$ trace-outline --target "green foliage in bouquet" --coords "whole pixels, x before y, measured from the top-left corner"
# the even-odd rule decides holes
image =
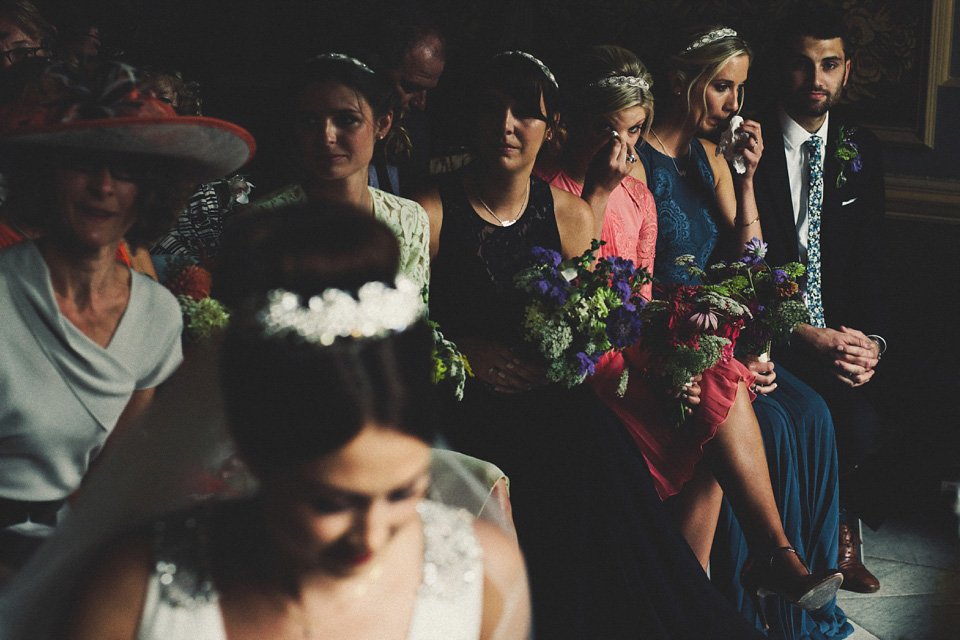
[[[447,386],[452,387],[452,392],[457,400],[462,400],[463,396],[466,378],[474,375],[466,358],[459,350],[455,344],[444,337],[437,324],[431,320],[427,322],[432,327],[434,344],[432,352],[434,366],[432,375],[433,383],[438,386]]]
[[[219,301],[209,297],[198,300],[186,295],[180,295],[176,297],[180,305],[184,323],[183,336],[184,342],[188,344],[196,344],[207,340],[220,331],[226,328],[230,315]]]
[[[786,342],[797,325],[809,322],[809,312],[801,296],[798,281],[805,273],[805,267],[800,263],[792,262],[779,267],[772,267],[764,260],[768,246],[758,239],[754,238],[745,244],[744,254],[739,260],[731,262],[719,262],[702,269],[694,261],[693,256],[685,255],[677,258],[676,264],[685,265],[688,274],[699,279],[705,291],[712,291],[735,300],[749,309],[751,313],[739,337],[737,344],[738,352],[758,355],[768,352],[773,344]]]

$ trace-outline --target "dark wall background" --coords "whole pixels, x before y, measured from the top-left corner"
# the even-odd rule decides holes
[[[760,72],[771,27],[791,9],[796,0],[489,0],[468,2],[377,0],[35,0],[44,11],[54,17],[88,8],[105,16],[108,42],[139,60],[166,63],[202,84],[207,112],[253,121],[269,111],[270,90],[274,88],[291,61],[326,50],[355,48],[369,31],[364,24],[381,17],[386,20],[410,6],[421,7],[449,32],[452,48],[448,72],[434,96],[442,131],[454,142],[461,128],[455,105],[471,64],[492,53],[513,47],[532,51],[553,66],[588,44],[617,43],[634,51],[653,67],[663,51],[675,49],[679,33],[692,24],[724,23],[737,29],[753,43],[759,55],[751,78],[746,109],[759,107],[766,92]],[[869,123],[903,118],[903,112],[921,108],[919,97],[926,79],[927,59],[923,46],[929,34],[932,0],[831,0],[847,14],[853,41],[854,75],[848,93],[853,107]],[[886,158],[890,173],[960,180],[960,131],[956,116],[960,102],[960,86],[940,89],[936,143],[933,150],[890,147]],[[956,74],[960,52],[959,36],[952,49]],[[955,22],[960,25],[960,11],[956,11]]]
[[[327,50],[351,50],[363,40],[370,19],[389,20],[393,12],[408,10],[408,3],[391,0],[123,0],[99,1],[35,0],[51,16],[80,7],[103,12],[107,41],[136,60],[163,62],[202,84],[205,113],[240,122],[261,137],[269,128],[278,88],[291,62]],[[954,300],[960,278],[960,201],[952,224],[897,217],[888,219],[889,294],[897,324],[875,385],[887,413],[887,441],[894,443],[894,454],[883,458],[882,469],[906,495],[932,488],[940,476],[960,476],[960,440],[955,404],[960,391],[957,363],[960,359]],[[437,138],[450,148],[462,143],[467,134],[462,97],[470,83],[470,65],[497,51],[518,48],[538,54],[551,66],[585,45],[615,43],[636,51],[647,63],[655,63],[663,51],[672,50],[678,31],[693,23],[724,22],[757,44],[759,70],[770,27],[792,7],[792,0],[477,0],[470,2],[427,0],[419,3],[447,32],[450,45],[447,72],[428,102]],[[876,119],[920,108],[920,87],[925,81],[928,61],[924,45],[929,34],[932,0],[835,0],[854,29],[858,79],[877,80],[852,86],[853,108]],[[960,85],[939,88],[934,149],[886,145],[887,174],[960,182]],[[953,29],[953,77],[960,77],[960,11],[957,7]],[[748,108],[769,93],[756,73],[748,90]],[[258,168],[269,174],[270,156],[262,154],[250,172],[257,184]],[[876,62],[877,51],[887,56],[884,65]]]

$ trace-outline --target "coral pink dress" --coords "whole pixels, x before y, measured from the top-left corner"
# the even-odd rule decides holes
[[[701,381],[701,402],[689,421],[680,428],[674,427],[662,414],[662,403],[654,394],[659,393],[644,382],[641,375],[646,357],[643,351],[635,346],[622,353],[608,354],[601,360],[589,382],[596,392],[620,418],[646,458],[658,492],[662,500],[676,494],[693,475],[695,465],[702,457],[704,444],[714,437],[719,424],[725,420],[736,396],[739,383],[743,381],[749,389],[756,376],[735,360],[720,364],[705,372]],[[657,235],[657,211],[653,196],[644,184],[628,175],[610,195],[600,238],[605,242],[600,251],[603,257],[620,256],[646,268],[652,275]],[[553,174],[541,175],[553,185],[579,196],[583,188],[562,171]],[[625,396],[621,398],[616,392],[622,372],[627,363],[635,373],[631,376]],[[641,293],[649,299],[652,287],[648,285]]]

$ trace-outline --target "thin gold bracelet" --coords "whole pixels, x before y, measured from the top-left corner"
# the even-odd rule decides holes
[[[739,224],[738,222],[738,226],[745,228],[751,226],[759,221],[759,213],[751,222],[744,224]]]

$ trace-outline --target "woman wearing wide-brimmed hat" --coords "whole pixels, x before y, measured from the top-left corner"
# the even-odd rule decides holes
[[[39,537],[54,522],[63,500],[78,488],[87,469],[109,439],[135,418],[151,399],[154,389],[181,363],[179,307],[168,291],[115,260],[118,246],[124,238],[133,247],[146,246],[170,226],[194,184],[235,170],[250,158],[255,144],[245,130],[216,119],[178,116],[168,104],[137,93],[132,68],[112,63],[90,71],[55,65],[25,90],[23,97],[0,110],[0,155],[11,188],[4,208],[26,224],[42,230],[42,238],[21,242],[0,252],[0,440],[0,568],[18,565],[25,536]]]

